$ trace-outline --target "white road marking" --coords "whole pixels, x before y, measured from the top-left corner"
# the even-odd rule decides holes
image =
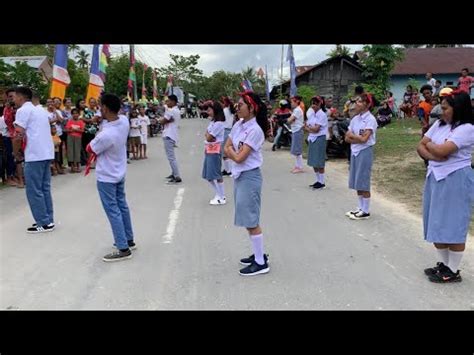
[[[175,197],[174,202],[174,209],[170,211],[168,219],[169,220],[166,233],[162,238],[162,243],[169,244],[167,243],[172,243],[175,230],[178,221],[180,209],[183,199],[183,195],[186,188],[179,188]]]

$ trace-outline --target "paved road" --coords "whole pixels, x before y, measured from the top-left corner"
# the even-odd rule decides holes
[[[97,194],[94,175],[87,177],[78,174],[54,177],[53,182],[53,196],[57,228],[52,234],[29,235],[24,232],[32,220],[23,190],[10,188],[0,191],[1,217],[0,309],[349,309],[474,309],[474,249],[469,248],[462,263],[464,280],[461,284],[441,285],[429,283],[421,270],[437,261],[431,246],[422,240],[421,223],[417,216],[409,216],[398,206],[375,197],[372,206],[373,219],[366,221],[353,221],[344,216],[345,211],[354,206],[354,193],[347,189],[347,167],[344,162],[330,163],[327,168],[327,190],[311,191],[307,186],[314,181],[311,173],[293,175],[289,173],[292,161],[288,151],[271,152],[269,143],[265,144],[263,174],[264,178],[262,218],[266,250],[270,254],[271,270],[268,275],[245,278],[238,275],[239,258],[250,254],[250,244],[244,230],[233,226],[232,179],[225,179],[229,203],[225,206],[210,206],[208,202],[212,195],[207,183],[201,177],[203,131],[207,123],[203,120],[183,120],[180,130],[181,141],[177,153],[184,181],[181,186],[166,186],[162,178],[170,174],[160,138],[149,139],[149,159],[129,164],[126,187],[138,248],[131,260],[118,263],[104,263],[100,257],[112,250],[111,232]]]

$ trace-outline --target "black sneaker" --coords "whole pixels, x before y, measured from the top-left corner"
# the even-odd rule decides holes
[[[136,250],[137,248],[136,243],[135,243],[132,241],[127,241],[129,249],[132,250]],[[113,244],[114,248],[116,248],[116,244],[115,243]]]
[[[169,185],[174,185],[178,184],[182,182],[182,179],[179,177],[174,177],[171,179],[167,181],[169,182],[165,183]]]
[[[171,173],[171,175],[165,178],[165,180],[175,179],[174,178],[174,177]]]
[[[51,223],[47,225],[50,227],[55,227],[55,224],[53,223]],[[31,225],[33,226],[31,227],[37,227],[37,224],[35,223]]]
[[[314,182],[316,183],[309,185],[310,188],[315,188],[316,184],[318,184],[318,182]]]
[[[27,231],[27,233],[35,234],[40,233],[52,232],[55,228],[55,225],[51,223],[52,224],[41,226],[36,225],[36,226],[28,228]]]
[[[132,254],[129,248],[125,251],[121,251],[119,250],[109,254],[105,255],[102,260],[105,262],[111,262],[124,260],[129,259],[132,257]]]
[[[446,270],[440,271],[438,273],[429,276],[429,281],[436,283],[444,283],[461,282],[462,280],[459,269],[456,273],[455,273],[450,270],[449,267],[446,267]]]
[[[268,273],[270,269],[267,263],[260,265],[253,261],[250,265],[244,268],[239,271],[239,274],[243,276],[253,276],[255,275]]]
[[[231,172],[227,172],[226,170],[223,170],[222,173],[223,176],[230,176],[231,174]]]
[[[246,258],[244,258],[240,260],[240,264],[243,265],[247,266],[252,264],[255,260],[255,257],[253,253],[252,255]],[[268,255],[266,254],[264,254],[264,259],[265,263],[268,263]]]
[[[362,220],[369,219],[370,217],[370,213],[366,213],[362,211],[360,211],[355,214],[351,214],[349,217],[350,219],[357,220]]]
[[[428,268],[424,270],[424,273],[429,276],[436,274],[436,273],[445,271],[446,269],[450,269],[442,262],[437,262],[435,267],[431,268]]]
[[[273,145],[272,147],[272,151],[276,151],[276,145]]]
[[[325,188],[325,184],[321,184],[320,182],[317,182],[311,186],[313,187],[311,188],[316,189],[323,189]]]

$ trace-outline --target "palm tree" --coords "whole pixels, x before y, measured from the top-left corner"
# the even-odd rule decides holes
[[[77,53],[75,52],[80,50],[80,47],[76,44],[69,44],[68,47],[68,51],[71,51],[73,55],[74,58],[76,54]]]
[[[84,51],[86,50],[80,50],[76,56],[78,66],[83,69],[88,67],[88,60],[89,54]]]
[[[340,56],[350,56],[350,50],[348,47],[341,45],[337,44],[336,47],[327,54],[328,57],[332,58]]]
[[[242,76],[243,78],[248,80],[252,83],[255,83],[257,80],[257,76],[255,70],[251,67],[247,67],[246,69],[242,70]]]

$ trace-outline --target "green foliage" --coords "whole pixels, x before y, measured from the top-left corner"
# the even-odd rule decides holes
[[[80,50],[77,54],[75,58],[77,59],[77,63],[79,67],[83,69],[87,69],[89,64],[88,62],[89,54],[84,50]]]
[[[297,94],[302,97],[304,103],[307,110],[310,106],[310,102],[312,97],[316,96],[316,90],[314,87],[306,85],[302,85],[297,88]]]
[[[89,79],[89,74],[86,69],[79,67],[72,59],[68,59],[68,71],[71,81],[71,82],[67,89],[66,94],[67,97],[71,97],[73,104],[75,104],[78,99],[85,99],[86,97]]]
[[[44,80],[41,74],[36,70],[30,67],[24,62],[16,62],[14,66],[8,65],[1,61],[0,62],[0,73],[1,85],[6,87],[17,86],[27,86],[38,93],[40,96],[44,97],[47,93],[47,84]]]
[[[127,92],[127,87],[129,72],[130,65],[129,60],[129,56],[125,54],[120,56],[110,58],[107,69],[105,85],[104,91],[108,92],[113,93],[119,96],[126,96]]]
[[[328,57],[332,58],[340,56],[351,56],[350,50],[351,49],[347,47],[342,45],[336,45],[336,47],[330,51],[327,55]]]

